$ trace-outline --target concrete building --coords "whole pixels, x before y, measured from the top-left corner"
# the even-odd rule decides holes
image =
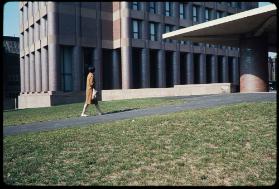
[[[17,105],[17,98],[20,92],[20,76],[19,55],[19,37],[3,36],[3,71],[4,69],[2,77],[3,76],[2,80],[3,84],[3,108],[4,110],[9,109],[14,109]]]
[[[206,23],[202,23],[194,26],[163,34],[163,39],[187,40],[191,40],[195,42],[202,42],[211,43],[217,45],[228,45],[234,47],[238,47],[240,51],[239,71],[240,75],[240,92],[268,92],[268,52],[275,52],[278,50],[277,45],[277,7],[273,4],[263,7],[257,8],[222,18],[217,19]]]
[[[85,81],[88,65],[93,64],[96,68],[96,90],[154,88],[168,88],[180,84],[233,83],[234,92],[239,90],[239,49],[235,48],[199,43],[194,43],[190,41],[162,40],[162,33],[193,25],[258,7],[258,2],[128,2],[27,2],[20,2],[20,57],[21,93],[19,97],[19,108],[50,106],[57,104],[71,102],[80,102],[84,100]]]

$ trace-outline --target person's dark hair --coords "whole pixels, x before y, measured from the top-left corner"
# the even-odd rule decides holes
[[[95,71],[95,67],[93,66],[89,66],[88,69],[89,72],[94,73]]]

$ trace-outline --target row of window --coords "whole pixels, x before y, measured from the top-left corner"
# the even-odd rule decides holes
[[[44,16],[33,25],[28,28],[23,32],[20,35],[20,49],[22,49],[31,45],[38,40],[42,39],[42,38],[47,36],[48,24],[47,20],[47,16]]]
[[[136,19],[132,19],[132,24],[131,37],[135,39],[142,39],[142,28],[143,21],[141,20]],[[149,22],[148,25],[149,36],[149,40],[153,41],[157,41],[158,39],[158,31],[159,23],[153,22]],[[175,26],[173,25],[165,24],[164,33],[170,32],[173,31]],[[165,39],[166,42],[170,42],[173,40],[168,39]],[[181,44],[186,44],[186,41],[181,41]],[[184,28],[182,27],[178,28],[180,29]]]
[[[174,3],[172,2],[164,2],[164,15],[167,16],[173,16],[174,14],[174,8],[173,10]],[[179,3],[179,17],[182,19],[186,19],[186,17],[187,3]],[[147,2],[147,11],[150,13],[157,14],[158,12],[157,7],[157,3],[159,2]],[[130,7],[131,9],[136,10],[143,10],[143,9],[140,2],[131,2]],[[240,9],[241,9],[241,2],[228,2],[228,5],[232,7],[236,7]],[[193,6],[193,15],[198,16],[198,10],[200,6],[194,5]],[[218,15],[218,12],[222,12],[221,11],[217,11],[217,13]],[[207,8],[204,9],[208,9],[208,13],[209,11],[209,9]],[[221,3],[220,1],[219,3]],[[209,15],[209,13],[207,14]],[[209,16],[207,17],[209,18]]]

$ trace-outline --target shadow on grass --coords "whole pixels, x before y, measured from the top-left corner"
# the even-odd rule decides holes
[[[104,115],[116,113],[124,112],[138,109],[140,108],[129,108],[131,109],[118,110],[107,112],[105,112],[101,115]]]

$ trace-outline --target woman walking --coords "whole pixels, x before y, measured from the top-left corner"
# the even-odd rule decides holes
[[[98,115],[102,115],[102,111],[100,109],[98,104],[97,95],[93,95],[93,89],[95,85],[95,74],[94,76],[95,68],[93,67],[89,67],[88,70],[89,72],[87,76],[86,89],[86,98],[82,113],[81,114],[82,118],[83,117],[89,116],[85,114],[87,108],[89,104],[94,104],[98,112]]]

